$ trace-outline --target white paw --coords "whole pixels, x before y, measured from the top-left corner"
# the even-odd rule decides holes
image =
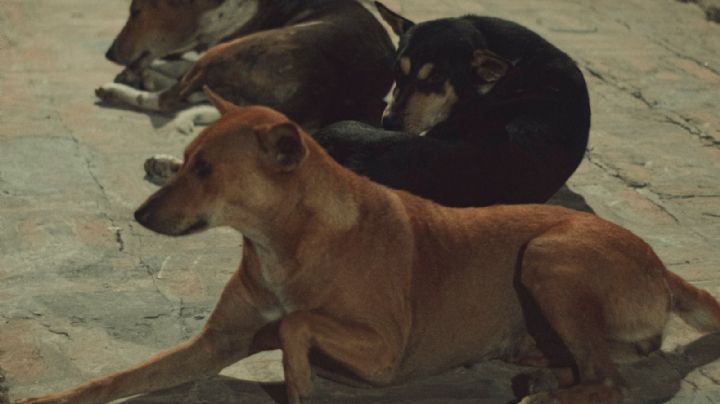
[[[196,125],[207,125],[218,119],[220,115],[218,110],[214,107],[210,105],[198,105],[179,112],[172,121],[171,124],[176,130],[186,135],[192,134]]]
[[[98,98],[102,101],[106,103],[113,104],[118,104],[122,103],[123,96],[122,95],[122,84],[112,83],[107,83],[95,89],[95,93]]]
[[[147,111],[160,111],[159,103],[160,93],[143,91],[131,87],[127,85],[112,82],[103,85],[95,90],[96,95],[104,102],[112,104],[117,104],[135,107]]]
[[[151,157],[146,160],[144,164],[144,169],[146,173],[145,179],[154,184],[161,186],[165,185],[175,175],[176,175],[182,164],[182,160],[172,156],[160,154]]]
[[[186,117],[178,116],[171,121],[171,126],[178,132],[184,135],[191,135],[193,132],[195,127],[194,120],[190,117]]]

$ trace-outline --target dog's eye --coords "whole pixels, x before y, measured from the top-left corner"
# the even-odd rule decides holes
[[[193,168],[194,172],[198,177],[203,178],[207,177],[212,174],[212,165],[205,160],[201,159],[198,159],[195,164]]]

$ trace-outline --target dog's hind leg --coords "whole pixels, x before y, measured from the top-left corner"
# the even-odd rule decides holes
[[[601,299],[596,296],[591,286],[581,279],[584,271],[575,271],[571,267],[559,265],[549,265],[548,259],[538,261],[523,262],[521,280],[552,327],[557,333],[575,359],[580,383],[575,386],[537,394],[527,397],[524,403],[542,403],[554,400],[564,403],[613,403],[622,401],[622,387],[624,382],[610,356],[606,322]]]

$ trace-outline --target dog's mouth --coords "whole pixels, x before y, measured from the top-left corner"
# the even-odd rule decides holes
[[[201,231],[207,228],[209,224],[207,220],[204,218],[200,218],[193,224],[188,227],[184,230],[177,234],[181,236],[187,235]]]

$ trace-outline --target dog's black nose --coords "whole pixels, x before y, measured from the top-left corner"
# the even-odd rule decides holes
[[[384,115],[382,119],[382,125],[384,129],[389,130],[400,130],[401,128],[400,120],[397,115],[391,114],[387,115]]]
[[[142,225],[146,225],[149,215],[149,210],[147,205],[140,207],[139,209],[135,211],[134,216],[135,220]]]
[[[105,55],[106,59],[113,62],[118,63],[118,62],[116,59],[114,50],[115,46],[115,43],[113,43],[106,53]]]

